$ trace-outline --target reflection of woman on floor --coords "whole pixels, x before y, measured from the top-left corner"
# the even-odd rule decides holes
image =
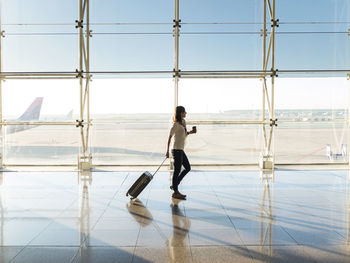
[[[173,119],[173,125],[170,131],[168,140],[167,147],[166,157],[169,158],[169,148],[171,140],[174,135],[174,140],[173,147],[171,152],[174,159],[174,171],[172,181],[172,186],[169,187],[174,191],[172,198],[182,199],[186,199],[186,195],[181,194],[178,189],[180,183],[184,177],[191,169],[191,167],[187,157],[184,151],[186,137],[190,134],[196,133],[196,129],[194,126],[191,131],[187,131],[185,119],[187,113],[186,112],[184,106],[177,106],[175,109],[175,113]],[[182,165],[185,169],[181,171]]]
[[[188,248],[187,239],[188,234],[191,224],[189,219],[185,216],[183,214],[181,210],[178,206],[178,203],[182,201],[174,199],[172,206],[171,204],[172,210],[173,231],[173,235],[170,240],[167,240],[168,251],[169,255],[170,262],[177,262],[175,263],[186,261],[191,258],[190,252]]]

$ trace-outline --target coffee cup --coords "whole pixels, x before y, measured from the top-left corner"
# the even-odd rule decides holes
[[[193,133],[196,133],[197,131],[196,126],[193,126],[192,129]]]

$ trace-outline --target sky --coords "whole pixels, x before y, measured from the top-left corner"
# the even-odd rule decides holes
[[[172,34],[172,22],[174,14],[174,0],[91,0],[91,23],[135,22],[159,23],[170,23],[161,25],[92,25],[93,35],[91,39],[91,71],[172,70],[174,66],[174,40]],[[184,34],[191,32],[259,32],[261,24],[210,25],[190,24],[185,23],[212,22],[239,22],[260,23],[262,19],[262,0],[180,0],[180,17],[182,22],[180,42],[180,70],[261,70],[262,44],[260,34],[240,34],[236,35],[214,34]],[[78,12],[78,0],[2,0],[1,20],[7,35],[3,39],[3,71],[74,71],[78,66],[78,39],[74,25]],[[280,70],[309,69],[350,69],[349,38],[347,34],[280,34],[276,36],[276,67]],[[142,99],[147,98],[149,111],[168,111],[173,104],[173,83],[171,79],[108,79],[95,79],[92,83],[93,105],[98,113],[121,112],[138,112],[144,109]],[[261,101],[261,86],[258,80],[180,80],[180,99],[196,112],[207,111],[217,112],[240,108],[251,109],[260,107]],[[346,0],[318,0],[316,6],[314,0],[277,0],[276,13],[281,23],[276,32],[315,31],[347,32],[350,22],[350,2]],[[280,74],[280,78],[276,83],[276,105],[283,108],[314,107],[321,108],[342,107],[348,103],[346,95],[337,99],[337,94],[345,94],[348,84],[345,78],[323,78],[319,75],[314,77],[309,81],[303,76],[284,76]],[[49,114],[57,112],[64,113],[75,107],[79,97],[78,88],[75,81],[9,81],[4,84],[4,98],[17,98],[19,91],[23,98],[8,101],[16,103],[4,103],[5,110],[14,114],[18,111],[17,103],[25,105],[36,96],[44,96],[49,103],[44,103],[43,110]],[[159,32],[167,34],[135,35],[96,34],[112,32]],[[49,33],[70,33],[70,35],[33,36],[11,35],[18,33]],[[316,22],[336,22],[338,23],[305,25],[295,24],[282,24],[288,22]],[[154,98],[158,94],[163,94],[168,99],[159,101]],[[17,25],[9,25],[28,23],[46,24],[41,26]],[[134,101],[131,105],[124,105],[126,99]],[[253,95],[246,90],[255,90]],[[119,104],[112,104],[116,100],[120,100]],[[67,25],[46,25],[59,23]],[[119,105],[115,108],[106,105]],[[337,22],[349,22],[349,24],[342,24]],[[294,93],[296,99],[290,100]],[[60,98],[55,102],[51,98]]]

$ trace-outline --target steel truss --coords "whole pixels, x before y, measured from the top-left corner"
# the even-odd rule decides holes
[[[90,0],[79,0],[79,20],[76,20],[76,27],[79,33],[79,69],[76,70],[77,74],[77,78],[79,78],[80,92],[80,118],[77,122],[77,127],[80,127],[81,141],[81,149],[80,154],[78,157],[78,165],[79,169],[87,170],[91,168],[91,153],[89,153],[89,144],[90,120],[90,83],[91,79],[90,68],[90,39],[91,35],[90,24]]]
[[[2,103],[2,88],[3,78],[4,77],[0,76],[0,143],[1,147],[0,160],[0,170],[3,166],[3,162],[4,144],[2,124],[3,122]],[[2,19],[1,21],[2,13],[2,1],[0,0],[0,73],[2,73],[2,40],[5,35],[4,36],[4,32],[2,28]]]
[[[274,116],[274,85],[277,69],[275,69],[275,31],[279,21],[276,17],[275,10],[275,0],[272,0],[272,6],[271,4],[271,0],[263,0],[263,29],[261,30],[261,34],[263,38],[263,59],[262,61],[263,71],[266,72],[269,65],[270,65],[270,79],[271,81],[269,86],[265,75],[262,79],[263,84],[262,91],[262,122],[268,120],[270,121],[269,125],[263,124],[264,143],[264,147],[263,151],[261,155],[260,166],[263,169],[273,169],[274,163],[274,155],[271,147],[273,136],[274,127],[277,126],[277,120]],[[271,31],[269,35],[269,40],[267,46],[267,13],[269,14],[271,25]],[[268,116],[265,115],[266,105],[268,112]]]

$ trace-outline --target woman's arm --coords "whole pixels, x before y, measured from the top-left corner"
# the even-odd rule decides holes
[[[167,148],[166,157],[169,158],[169,149],[172,136],[173,135],[169,135],[167,146]]]

